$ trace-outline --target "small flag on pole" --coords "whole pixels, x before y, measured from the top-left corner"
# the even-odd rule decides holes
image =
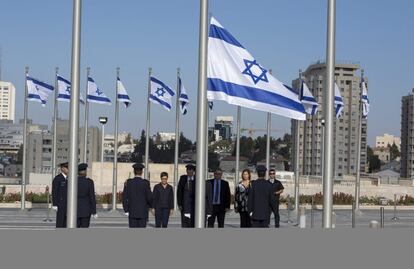
[[[172,98],[175,94],[171,87],[168,86],[161,81],[156,78],[152,76],[150,79],[151,87],[151,93],[149,97],[150,101],[154,103],[159,104],[167,110],[170,111],[172,106],[171,98],[172,100]]]
[[[124,103],[126,108],[130,106],[132,103],[126,90],[124,86],[119,77],[118,76],[117,81],[118,92],[117,97],[119,102],[123,102]]]
[[[369,99],[368,99],[366,83],[365,82],[363,78],[362,81],[362,101],[362,116],[363,118],[367,118],[369,111]]]
[[[318,103],[310,91],[308,87],[304,81],[302,80],[301,79],[301,84],[300,99],[305,108],[306,113],[310,115],[315,115],[318,109],[319,104]]]
[[[71,94],[71,85],[70,81],[59,75],[57,75],[58,89],[58,96],[57,100],[60,101],[66,102],[70,102]],[[81,93],[80,96],[80,102],[81,104],[85,104],[84,98],[83,97]]]
[[[27,100],[31,101],[35,101],[41,103],[42,107],[46,105],[47,99],[50,93],[53,93],[54,89],[54,87],[44,82],[38,80],[27,75],[27,83],[28,93]]]
[[[88,91],[87,101],[93,103],[103,104],[107,104],[109,105],[111,104],[111,100],[99,89],[94,80],[90,77],[88,77],[88,81],[87,85]]]
[[[339,118],[343,115],[342,114],[344,103],[340,93],[340,90],[337,84],[335,82],[335,100],[334,102],[335,106],[335,110],[336,118],[340,119]]]
[[[187,107],[189,103],[189,99],[185,88],[181,80],[181,78],[178,79],[179,83],[180,97],[179,96],[180,105],[180,109],[182,114],[185,115],[187,114]]]

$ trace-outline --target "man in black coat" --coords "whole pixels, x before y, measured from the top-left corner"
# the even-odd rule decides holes
[[[155,219],[155,228],[167,228],[168,225],[169,217],[173,212],[174,208],[174,192],[172,186],[168,182],[168,172],[162,172],[160,176],[162,182],[154,186],[153,193],[153,203]]]
[[[274,217],[275,215],[275,228],[279,228],[280,226],[280,221],[279,206],[280,194],[282,194],[284,190],[284,186],[283,185],[280,181],[276,179],[276,173],[275,169],[270,169],[269,172],[269,181],[272,185],[273,186],[276,203],[276,207],[273,211]],[[271,217],[270,215],[269,220],[270,222]],[[272,214],[272,213],[273,212],[269,213]]]
[[[67,216],[66,212],[67,210],[67,184],[68,186],[67,179],[69,170],[68,169],[68,162],[60,163],[60,173],[53,179],[52,184],[52,208],[57,211],[56,216],[56,228],[66,228]]]
[[[181,226],[184,228],[195,228],[194,216],[195,218],[195,192],[196,178],[195,174],[196,168],[194,164],[187,164],[186,167],[186,175],[181,175],[177,188],[177,204],[181,213]],[[205,216],[207,220],[212,213],[212,209],[211,184],[206,181],[205,198]]]
[[[89,228],[91,215],[96,219],[97,218],[96,209],[96,203],[94,183],[92,179],[87,178],[87,169],[88,165],[86,163],[82,163],[78,165],[78,184],[77,207],[77,228]]]
[[[133,165],[134,173],[135,177],[127,180],[124,186],[123,195],[123,208],[125,212],[129,219],[129,228],[145,228],[147,224],[148,216],[149,209],[153,208],[153,196],[150,187],[150,182],[147,180],[142,178],[143,170],[145,167],[143,164],[137,163]]]
[[[211,189],[212,193],[212,212],[211,217],[208,218],[208,228],[214,228],[215,219],[217,218],[218,225],[219,229],[224,227],[225,216],[226,212],[230,210],[230,192],[229,183],[221,178],[223,173],[221,169],[218,167],[214,173],[214,179],[207,180],[210,184]]]
[[[251,217],[251,223],[252,227],[259,228],[268,228],[270,221],[270,213],[276,209],[276,202],[272,184],[267,180],[265,179],[266,171],[266,167],[261,165],[256,168],[258,175],[258,180],[252,181],[248,199],[248,210]]]

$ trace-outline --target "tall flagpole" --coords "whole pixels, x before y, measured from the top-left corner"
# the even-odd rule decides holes
[[[73,0],[73,18],[72,41],[72,49],[71,80],[72,84],[70,104],[70,124],[69,135],[70,139],[69,144],[69,170],[67,212],[67,228],[76,228],[77,224],[77,186],[78,188],[77,167],[79,154],[78,153],[79,148],[78,143],[79,121],[79,109],[80,87],[80,62],[81,40],[81,10],[82,0]]]
[[[149,180],[149,146],[150,126],[150,119],[151,105],[150,101],[151,87],[151,82],[152,68],[149,68],[148,73],[148,88],[147,107],[147,112],[146,127],[146,131],[145,150],[145,175],[144,173],[145,179]]]
[[[239,106],[237,106],[237,114],[236,125],[237,123],[236,129],[237,127],[236,136],[236,160],[235,171],[234,186],[234,190],[236,190],[239,181],[240,165],[240,143],[241,123],[241,107]]]
[[[59,70],[58,66],[55,69],[55,88],[54,107],[53,127],[53,140],[52,159],[52,180],[56,175],[56,160],[57,152],[56,154],[57,148],[57,128],[58,108],[58,99],[57,101],[58,95],[58,83],[57,78]]]
[[[117,189],[117,172],[118,162],[117,158],[118,154],[118,140],[119,118],[119,106],[118,95],[119,93],[118,80],[120,73],[120,69],[119,66],[116,70],[116,87],[115,108],[115,118],[114,139],[114,152],[113,169],[113,173],[112,194],[112,211],[116,211]]]
[[[197,152],[196,183],[195,220],[195,228],[204,228],[205,222],[205,190],[206,168],[206,144],[207,108],[207,55],[208,33],[208,0],[200,0],[200,14],[199,37],[199,50],[198,83],[197,115]]]
[[[364,81],[364,71],[362,68],[361,72],[360,97],[358,121],[357,147],[356,172],[355,194],[355,208],[356,212],[361,213],[359,209],[360,186],[360,171],[361,153],[361,149],[362,127],[362,101],[363,91],[362,84]]]
[[[88,90],[88,81],[90,74],[90,67],[87,67],[87,77],[86,88],[85,99],[86,97],[85,103],[85,107],[84,126],[84,143],[83,162],[86,163],[87,163],[88,157],[87,159],[88,153],[87,154],[88,144],[88,129],[89,111]]]
[[[269,172],[270,166],[270,151],[271,133],[271,116],[272,116],[270,112],[268,112],[267,115],[267,121],[266,144],[266,167]],[[269,179],[268,172],[266,174],[266,179]],[[270,68],[269,73],[272,74],[272,70]]]
[[[333,158],[334,154],[333,150],[334,140],[334,95],[335,71],[335,42],[336,0],[328,0],[327,41],[326,64],[326,84],[324,97],[325,110],[324,108],[325,120],[324,158],[323,189],[323,228],[328,229],[332,228],[333,190]]]
[[[27,78],[29,70],[29,67],[25,67],[25,87],[24,108],[24,114],[23,135],[23,151],[22,170],[21,191],[21,210],[25,210],[26,208],[25,204],[26,190],[26,175],[27,171],[26,168],[27,160],[26,162],[27,154],[27,134],[28,102],[27,97],[28,95]]]
[[[295,206],[294,210],[295,210],[298,216],[298,221],[299,219],[299,207],[300,199],[299,188],[300,160],[300,124],[299,120],[294,120],[295,122],[295,163],[294,161],[295,167],[295,175],[294,188],[295,202]],[[302,89],[302,73],[300,69],[299,71],[299,86],[298,93],[300,96],[300,92]]]
[[[176,195],[177,183],[179,174],[178,173],[178,164],[179,152],[180,130],[180,100],[179,102],[181,92],[180,85],[180,68],[177,68],[177,79],[176,100],[176,116],[175,137],[175,142],[174,163],[174,172],[173,185],[174,195]],[[174,199],[174,209],[177,209],[177,199]]]

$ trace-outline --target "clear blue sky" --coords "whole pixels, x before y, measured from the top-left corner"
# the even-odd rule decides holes
[[[176,82],[176,68],[181,67],[183,81],[189,93],[191,104],[188,115],[182,118],[182,131],[191,138],[195,137],[196,117],[199,5],[199,0],[155,0],[147,1],[125,0],[84,0],[82,18],[82,71],[81,90],[85,90],[87,65],[92,68],[92,76],[104,92],[113,100],[115,93],[115,67],[121,67],[121,77],[134,103],[129,109],[121,109],[120,131],[130,131],[136,136],[145,127],[147,79],[147,67],[153,67],[155,75],[173,87]],[[371,102],[368,130],[369,142],[373,142],[375,136],[387,132],[400,136],[400,110],[401,96],[406,95],[414,86],[414,19],[414,2],[410,0],[380,1],[376,0],[337,0],[337,60],[359,62],[364,69],[369,80],[369,95]],[[289,84],[297,75],[299,68],[305,69],[310,63],[325,58],[326,36],[326,0],[255,0],[210,0],[210,12],[267,68],[271,68],[278,79]],[[2,79],[13,82],[17,88],[16,109],[17,119],[23,116],[24,68],[28,64],[31,76],[53,83],[55,66],[59,66],[63,76],[70,77],[72,1],[40,0],[1,0],[2,17],[0,27],[0,45],[2,49]],[[156,106],[152,106],[152,132],[174,132],[175,113],[165,111]],[[38,104],[30,102],[29,113],[35,122],[51,124],[53,106],[50,101],[45,109]],[[266,120],[265,113],[243,109],[242,127],[264,128]],[[91,104],[90,122],[97,125],[99,115],[109,116],[108,132],[113,132],[113,107]],[[218,115],[235,115],[235,107],[217,101],[211,119]],[[273,115],[273,128],[289,132],[290,121]],[[68,118],[68,104],[60,102],[60,117]],[[84,117],[81,110],[81,124]]]

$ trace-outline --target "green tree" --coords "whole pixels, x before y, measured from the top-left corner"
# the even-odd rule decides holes
[[[378,171],[381,167],[381,162],[378,157],[379,156],[374,155],[372,148],[369,146],[367,146],[367,158],[369,165],[369,172],[372,173]]]
[[[399,150],[396,144],[394,142],[392,146],[388,144],[388,147],[390,151],[390,161],[394,161],[397,157],[401,157],[399,156],[401,155]]]

